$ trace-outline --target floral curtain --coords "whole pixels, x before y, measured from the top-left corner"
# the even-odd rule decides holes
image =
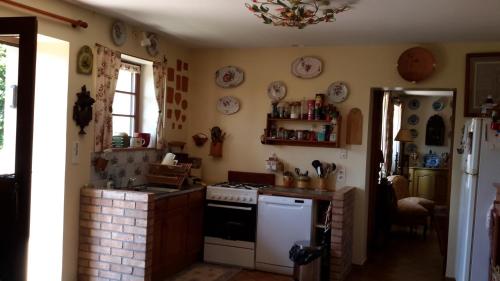
[[[97,67],[96,88],[96,96],[94,120],[95,126],[95,140],[94,149],[96,153],[112,147],[112,108],[114,95],[120,67],[121,65],[121,54],[118,52],[103,46],[96,44],[96,63]]]
[[[165,148],[164,130],[165,126],[164,114],[163,112],[165,108],[165,102],[167,70],[167,62],[165,61],[163,62],[155,62],[153,65],[153,69],[155,88],[156,99],[158,104],[159,111],[157,124],[156,135],[156,148],[161,149]]]
[[[382,130],[381,149],[383,153],[384,161],[384,167],[385,175],[388,176],[392,169],[392,163],[393,141],[393,124],[394,106],[391,97],[391,93],[388,91],[384,93],[383,103]]]

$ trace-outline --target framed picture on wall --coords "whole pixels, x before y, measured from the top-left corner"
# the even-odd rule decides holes
[[[466,66],[464,116],[467,117],[476,117],[480,116],[481,110],[481,105],[486,101],[487,97],[491,95],[495,102],[500,102],[500,53],[471,53],[466,55]]]

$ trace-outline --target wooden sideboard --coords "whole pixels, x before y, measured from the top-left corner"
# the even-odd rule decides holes
[[[449,205],[449,168],[434,168],[414,167],[410,167],[409,170],[410,192],[411,196],[421,197],[433,200],[438,205]]]

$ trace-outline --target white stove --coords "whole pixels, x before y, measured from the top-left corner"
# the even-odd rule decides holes
[[[211,185],[207,187],[206,199],[204,258],[206,262],[225,264],[248,268],[255,268],[255,250],[258,194],[260,188],[266,187],[266,185],[247,183],[232,183],[225,182],[217,184]]]
[[[257,204],[258,192],[260,188],[266,187],[266,185],[247,183],[232,183],[224,182],[218,184],[212,185],[207,187],[206,199],[210,200],[228,202],[232,202],[250,204]]]

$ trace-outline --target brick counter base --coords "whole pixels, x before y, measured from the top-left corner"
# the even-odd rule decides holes
[[[346,187],[336,191],[333,197],[332,219],[331,236],[331,246],[330,251],[331,257],[330,276],[330,280],[341,281],[345,280],[350,272],[352,267],[352,256],[354,203],[355,188],[351,187]]]
[[[152,237],[151,226],[148,233],[148,225],[153,225],[154,194],[141,192],[113,190],[105,190],[86,188],[82,188],[80,196],[80,227],[78,281],[103,281],[112,280],[135,281],[151,281],[150,271],[151,263],[151,257]]]

